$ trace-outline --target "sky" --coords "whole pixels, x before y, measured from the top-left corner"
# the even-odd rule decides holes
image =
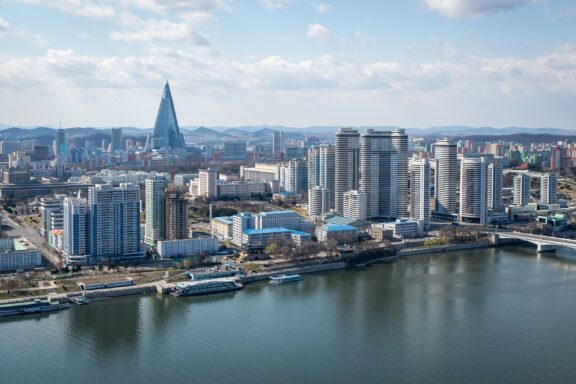
[[[280,125],[302,127],[315,125],[428,127],[449,125],[551,127],[576,130],[576,0],[347,0],[0,0],[0,124],[101,127],[122,126],[152,127],[166,79],[170,82],[180,126]]]

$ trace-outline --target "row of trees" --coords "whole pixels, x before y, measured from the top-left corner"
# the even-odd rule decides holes
[[[266,254],[273,258],[286,258],[290,260],[300,260],[314,257],[321,253],[326,253],[327,257],[332,257],[337,250],[338,244],[335,240],[330,240],[324,243],[309,241],[305,242],[301,246],[297,246],[292,240],[284,238],[278,238],[266,246],[265,249]]]

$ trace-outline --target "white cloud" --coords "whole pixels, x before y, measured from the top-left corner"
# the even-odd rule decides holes
[[[0,38],[5,37],[14,37],[23,39],[37,45],[47,45],[48,43],[46,39],[40,34],[30,33],[26,31],[15,28],[6,20],[0,17]]]
[[[260,0],[260,2],[264,8],[271,11],[275,11],[282,10],[286,6],[294,0]]]
[[[357,31],[355,32],[355,36],[362,44],[366,45],[374,43],[376,40],[376,39],[370,36],[364,34],[359,31]]]
[[[80,16],[99,19],[113,17],[115,14],[115,9],[111,6],[98,4],[95,2],[88,0],[52,0],[48,1],[38,0],[18,0],[21,2],[30,4],[45,5],[55,8],[62,12]]]
[[[119,31],[112,31],[110,35],[113,40],[129,42],[143,42],[164,41],[181,42],[196,46],[209,46],[210,44],[208,37],[192,28],[188,22],[175,22],[167,20],[158,20],[153,18],[143,19],[137,16],[130,14],[124,14],[121,18],[120,24],[126,29]]]
[[[130,8],[137,8],[154,12],[161,13],[177,11],[188,12],[203,12],[226,11],[230,9],[229,1],[225,0],[118,0],[123,7]]]
[[[329,29],[318,23],[309,24],[307,30],[306,35],[309,39],[313,39],[326,42],[332,40],[334,36]]]
[[[328,12],[331,8],[331,6],[330,5],[325,3],[311,2],[311,4],[315,11],[319,13],[324,13]]]
[[[471,17],[475,17],[496,14],[521,6],[532,3],[535,0],[424,0],[429,8],[430,9],[436,11],[445,16],[450,18]]]

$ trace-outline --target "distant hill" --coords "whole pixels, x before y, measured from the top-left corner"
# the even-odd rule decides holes
[[[306,136],[318,136],[327,139],[333,138],[339,126],[313,126],[302,128],[279,126],[255,125],[251,126],[225,127],[185,126],[180,128],[187,142],[200,144],[209,143],[217,144],[228,141],[270,142],[275,130],[283,130],[288,139],[300,139]],[[441,137],[485,137],[486,141],[493,140],[494,136],[515,135],[551,135],[562,140],[573,136],[573,132],[556,128],[537,128],[515,127],[496,128],[492,127],[446,126],[425,128],[405,128],[408,135],[434,138]],[[11,127],[0,129],[0,140],[13,140],[37,138],[45,141],[55,137],[55,128],[43,126],[37,127]],[[111,128],[86,127],[65,128],[68,138],[75,139],[110,137]],[[122,127],[124,135],[139,138],[145,137],[152,128]],[[362,126],[357,128],[361,131],[367,128],[372,128],[380,130],[392,130],[400,128],[395,126]],[[539,140],[531,137],[532,142]],[[549,136],[541,136],[549,140]]]

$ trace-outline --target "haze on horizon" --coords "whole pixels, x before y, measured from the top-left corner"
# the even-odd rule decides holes
[[[446,0],[368,1],[249,0],[239,1],[217,0],[50,0],[0,0],[0,123],[17,125],[86,126],[152,126],[165,80],[169,79],[180,125],[231,126],[269,124],[301,127],[315,125],[392,125],[408,127],[424,127],[445,125],[554,127],[574,130],[573,106],[576,95],[576,0]]]

